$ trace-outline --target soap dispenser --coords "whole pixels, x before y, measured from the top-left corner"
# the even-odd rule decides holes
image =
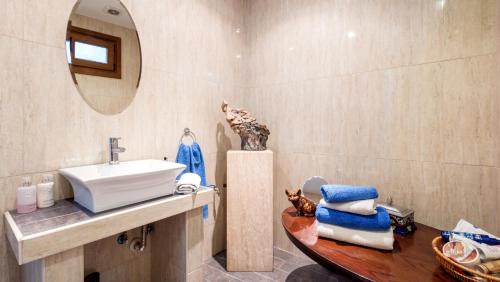
[[[50,174],[46,174],[42,176],[42,182],[37,185],[37,204],[38,208],[44,208],[49,207],[54,205],[54,197],[53,186],[54,188],[53,176]]]
[[[22,178],[22,186],[17,188],[17,213],[28,213],[32,212],[36,210],[37,198],[37,193],[36,186],[31,184],[31,179],[28,175]]]

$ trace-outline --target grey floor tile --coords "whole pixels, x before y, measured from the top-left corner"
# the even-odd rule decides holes
[[[240,280],[228,275],[227,275],[223,277],[221,277],[217,280],[213,281],[216,282],[242,282],[242,280]]]
[[[204,278],[204,282],[242,282],[242,281],[231,277],[226,275],[227,276],[222,276],[218,277],[215,279],[210,279]]]
[[[282,270],[278,269],[275,269],[271,272],[256,272],[260,275],[266,278],[268,278],[274,281],[286,281],[286,279],[288,275],[288,273],[287,273]]]
[[[203,279],[207,281],[212,281],[216,279],[221,276],[221,273],[217,271],[211,267],[206,265],[204,265],[202,270],[203,272]]]
[[[309,259],[301,257],[296,256],[294,257],[293,257],[286,262],[288,262],[292,264],[294,264],[298,266],[304,266],[313,264],[317,264],[315,262]]]
[[[297,265],[287,261],[285,261],[279,268],[284,271],[288,273],[289,273],[298,268],[298,266]]]
[[[203,277],[204,281],[217,282],[224,282],[243,281],[229,275],[225,272],[210,266],[206,265],[204,265],[203,270]]]
[[[226,261],[216,257],[210,259],[204,263],[215,268],[222,271],[226,271]]]
[[[294,257],[294,255],[290,253],[285,251],[278,248],[274,248],[274,256],[279,258],[285,260],[285,261],[290,259]]]
[[[317,281],[324,282],[336,282],[353,281],[352,279],[340,274],[332,272],[318,264],[308,258],[285,251],[278,248],[274,248],[274,270],[271,272],[226,272],[226,253],[222,252],[209,259],[204,263],[203,270],[204,281],[209,282],[233,282],[237,281],[260,282],[313,282]]]
[[[356,281],[351,278],[342,274],[329,271],[328,270],[324,271],[322,267],[317,264],[313,264],[301,267],[296,269],[290,273],[288,277],[287,282],[294,281],[308,281],[341,282],[347,282]]]
[[[285,264],[285,260],[281,259],[277,257],[274,257],[273,267],[276,268],[280,268],[284,265],[282,264]]]
[[[241,280],[241,281],[250,282],[270,282],[275,281],[271,279],[258,274],[259,273],[253,272],[229,272],[228,274]]]

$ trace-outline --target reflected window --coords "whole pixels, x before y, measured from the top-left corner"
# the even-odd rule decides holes
[[[75,48],[74,55],[77,59],[90,61],[104,64],[108,64],[108,49],[104,47],[99,46],[76,41],[74,47]]]
[[[87,75],[107,77],[121,79],[121,38],[73,26],[70,23],[68,30],[66,45],[67,59],[72,74],[78,73]]]

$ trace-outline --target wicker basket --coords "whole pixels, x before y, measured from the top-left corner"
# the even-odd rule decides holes
[[[488,281],[489,282],[495,281],[496,282],[500,282],[500,278],[492,276],[487,274],[481,273],[461,265],[457,263],[451,259],[443,255],[442,248],[444,244],[441,237],[437,237],[433,239],[432,244],[433,249],[436,255],[436,258],[440,264],[445,270],[447,272],[459,281],[472,282]],[[480,277],[480,278],[473,277],[475,276]]]

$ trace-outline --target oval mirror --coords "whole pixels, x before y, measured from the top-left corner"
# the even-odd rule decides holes
[[[140,45],[135,25],[125,6],[118,0],[79,0],[75,5],[68,22],[66,42],[66,57],[73,81],[84,100],[94,109],[100,113],[110,115],[122,112],[133,100],[140,82],[141,70],[141,56]]]

